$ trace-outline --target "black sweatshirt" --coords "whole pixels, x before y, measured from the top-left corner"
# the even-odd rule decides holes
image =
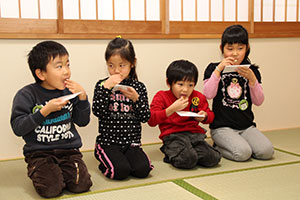
[[[62,110],[50,113],[46,118],[40,113],[40,109],[47,104],[48,100],[72,93],[68,89],[62,90],[49,90],[44,88],[38,84],[34,83],[26,86],[19,90],[15,96],[13,102],[11,117],[11,125],[14,132],[17,136],[22,136],[25,142],[23,150],[24,155],[30,152],[40,150],[65,149],[79,148],[83,145],[81,139],[75,127],[74,123],[80,126],[86,126],[90,120],[90,105],[88,101],[80,101],[78,97],[70,100],[68,104],[62,108]]]

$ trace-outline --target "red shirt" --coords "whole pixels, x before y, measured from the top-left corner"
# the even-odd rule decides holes
[[[151,116],[148,122],[149,125],[155,127],[153,126],[159,125],[159,130],[160,128],[161,133],[159,137],[161,139],[164,137],[173,133],[188,131],[194,133],[201,133],[205,134],[206,130],[201,127],[198,122],[192,117],[183,117],[179,116],[176,112],[167,118],[166,113],[166,109],[178,99],[173,95],[172,90],[167,91],[159,91],[154,97],[150,106]],[[206,112],[208,116],[206,120],[201,123],[207,124],[211,123],[214,119],[214,114],[209,108],[209,106],[205,96],[198,91],[194,90],[189,98],[189,105],[182,111],[191,111],[197,113],[202,110]]]

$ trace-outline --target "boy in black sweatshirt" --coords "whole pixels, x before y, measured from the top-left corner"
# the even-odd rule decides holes
[[[31,179],[38,194],[46,198],[58,196],[65,188],[72,192],[78,193],[88,191],[92,184],[87,168],[82,159],[82,155],[79,149],[82,145],[81,139],[74,125],[85,126],[90,122],[90,105],[85,90],[77,83],[70,79],[71,73],[68,53],[64,46],[54,41],[45,41],[38,44],[32,49],[28,55],[28,64],[36,82],[28,85],[19,90],[15,96],[13,102],[11,117],[11,125],[14,132],[17,136],[22,136],[25,142],[23,149],[23,153],[28,166],[28,175]],[[65,99],[61,98],[62,96],[76,94],[70,99]]]

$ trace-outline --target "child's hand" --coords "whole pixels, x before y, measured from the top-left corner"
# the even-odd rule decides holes
[[[236,70],[239,74],[247,79],[248,79],[249,83],[249,85],[254,86],[254,85],[256,81],[256,77],[253,71],[248,67],[238,67],[238,69]]]
[[[118,84],[123,80],[120,74],[114,74],[110,76],[104,83],[104,87],[108,89],[110,89],[114,87],[114,86]]]
[[[63,100],[59,98],[54,98],[56,99],[51,99],[40,111],[43,116],[45,117],[49,115],[50,113],[61,110],[69,101],[63,101]]]
[[[218,66],[217,66],[220,71],[223,71],[225,67],[229,65],[233,65],[236,64],[236,59],[235,59],[232,57],[227,57],[225,58],[224,58]]]
[[[202,110],[196,114],[203,115],[205,116],[203,117],[195,117],[195,121],[196,120],[200,122],[205,121],[206,120],[208,115],[207,114],[205,111]]]
[[[180,111],[187,107],[189,103],[188,101],[189,99],[185,97],[181,97],[178,99],[171,105],[166,109],[166,113],[168,117],[169,116],[173,114],[175,112]]]
[[[182,110],[186,107],[187,107],[189,102],[188,103],[188,98],[182,97],[181,97],[175,101],[171,106],[173,107],[175,113],[176,112]]]
[[[136,102],[138,100],[139,96],[135,89],[131,87],[126,88],[128,89],[120,89],[120,90],[126,97],[130,99],[134,102]]]
[[[86,92],[83,87],[76,82],[72,80],[68,79],[65,82],[66,86],[73,94],[76,93],[81,92],[78,96],[81,101],[85,100],[87,99],[87,95]]]

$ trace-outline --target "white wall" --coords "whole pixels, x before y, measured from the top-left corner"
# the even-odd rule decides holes
[[[276,38],[274,39],[250,39],[251,50],[250,59],[255,63],[259,65],[262,76],[263,86],[266,98],[264,104],[259,107],[254,107],[257,125],[262,130],[280,129],[300,126],[300,108],[299,104],[300,96],[299,88],[300,84],[300,66],[297,60],[300,55],[299,47],[300,45],[300,38]],[[165,71],[170,62],[176,59],[188,59],[197,65],[199,70],[199,80],[196,89],[202,91],[203,85],[202,81],[204,70],[208,63],[214,61],[219,61],[221,58],[219,47],[220,39],[152,39],[150,40],[132,40],[136,51],[138,61],[137,68],[139,79],[147,86],[150,102],[157,91],[163,89],[167,89],[165,82]],[[22,157],[23,140],[13,134],[9,123],[11,110],[12,100],[17,90],[27,84],[34,82],[27,63],[26,56],[33,46],[41,40],[8,40],[2,39],[0,42],[1,77],[0,81],[1,93],[1,104],[0,123],[2,139],[0,141],[0,159],[4,159]],[[79,82],[88,91],[90,101],[93,95],[93,91],[95,84],[100,78],[104,78],[107,74],[104,57],[104,51],[109,40],[57,40],[61,43],[68,49],[70,56],[72,74],[71,78]],[[95,139],[97,135],[97,119],[92,114],[90,124],[86,127],[79,129],[84,144],[81,150],[88,150],[93,149]],[[143,127],[143,133],[142,138],[143,143],[159,142],[158,136],[159,132],[158,128],[151,128],[146,123]]]

